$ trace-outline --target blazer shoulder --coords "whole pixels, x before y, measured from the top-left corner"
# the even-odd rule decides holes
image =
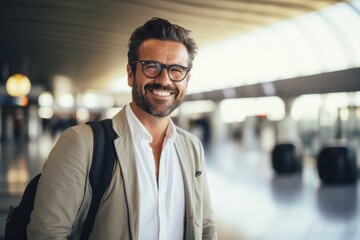
[[[201,140],[196,136],[186,130],[179,127],[176,127],[176,130],[179,137],[180,138],[184,141],[188,141],[193,145],[202,145]]]
[[[185,130],[181,128],[177,127],[177,130],[176,130],[178,134],[177,138],[176,143],[182,151],[188,152],[190,153],[193,159],[197,159],[198,161],[203,162],[204,160],[204,152],[201,140],[196,136]]]

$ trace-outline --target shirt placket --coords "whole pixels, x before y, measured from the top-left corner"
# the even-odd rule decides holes
[[[157,236],[156,239],[159,239],[160,234],[160,230],[161,224],[160,224],[159,205],[159,193],[156,179],[155,168],[155,163],[154,156],[152,150],[151,146],[150,148],[150,143],[145,137],[142,142],[145,148],[146,156],[146,157],[149,162],[150,167],[151,165],[151,170],[150,176],[153,176],[151,177],[152,187],[153,191],[155,191],[154,193],[156,200],[157,206],[155,206],[156,208],[157,216],[154,217],[158,217],[157,218],[154,225],[155,225],[155,228],[159,231],[155,231]]]
[[[162,150],[161,158],[160,162],[159,171],[159,184],[158,182],[159,188],[159,204],[158,202],[159,211],[160,225],[159,238],[160,240],[164,240],[166,239],[167,221],[166,213],[167,209],[166,197],[167,181],[164,180],[167,179],[167,172],[168,172],[166,168],[168,164],[164,161],[168,160],[167,156],[166,155],[168,154],[166,145],[165,145]]]

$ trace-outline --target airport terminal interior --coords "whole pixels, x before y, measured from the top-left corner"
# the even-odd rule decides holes
[[[360,0],[339,1],[323,0],[302,1],[294,0],[214,1],[109,1],[48,1],[2,0],[0,6],[0,240],[4,237],[6,220],[10,207],[18,205],[24,190],[30,180],[41,171],[50,151],[64,130],[74,125],[112,117],[131,101],[131,88],[126,84],[127,40],[135,28],[154,16],[165,18],[191,30],[195,40],[199,40],[199,52],[195,60],[186,98],[180,107],[171,114],[174,123],[200,138],[204,147],[210,192],[219,239],[230,240],[351,240],[360,239],[360,187],[358,178],[360,161]]]

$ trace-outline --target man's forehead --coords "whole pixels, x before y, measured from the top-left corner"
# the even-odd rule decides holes
[[[140,45],[138,55],[139,53],[139,59],[146,57],[146,58],[163,57],[174,58],[187,62],[189,58],[189,55],[185,45],[179,42],[167,40],[149,39],[145,41]],[[156,59],[151,59],[154,60],[158,60]]]

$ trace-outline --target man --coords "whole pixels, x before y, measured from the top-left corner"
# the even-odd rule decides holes
[[[193,39],[189,37],[189,31],[160,18],[153,18],[135,30],[129,41],[127,73],[129,86],[132,87],[132,102],[121,110],[112,120],[113,129],[118,136],[114,142],[118,158],[110,185],[101,202],[90,239],[217,239],[216,235],[207,183],[204,155],[200,141],[189,133],[175,126],[170,117],[171,112],[179,106],[184,99],[188,83],[191,76],[190,72],[197,48]],[[44,167],[38,187],[34,208],[28,228],[29,239],[79,239],[84,219],[90,204],[91,190],[87,176],[91,164],[93,143],[91,130],[88,125],[82,124],[66,130],[52,150]]]

